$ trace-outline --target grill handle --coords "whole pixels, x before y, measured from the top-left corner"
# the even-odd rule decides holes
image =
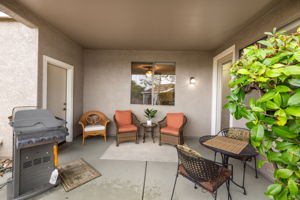
[[[58,147],[56,143],[53,147],[54,165],[56,168],[58,165]]]

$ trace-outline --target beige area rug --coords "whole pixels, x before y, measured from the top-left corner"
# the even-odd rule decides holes
[[[111,144],[108,148],[100,158],[100,159],[113,160],[124,160],[141,161],[164,162],[177,162],[178,160],[176,149],[176,148],[170,145],[162,144],[164,145],[159,146],[158,143],[154,143],[150,141],[144,143],[140,142],[139,144],[135,144],[134,142],[128,142],[119,144],[119,147],[117,147],[115,142]]]
[[[65,164],[59,166],[58,169],[62,182],[62,184],[66,192],[67,192],[94,179],[102,175],[99,172],[83,159],[78,159],[80,160],[75,160]]]

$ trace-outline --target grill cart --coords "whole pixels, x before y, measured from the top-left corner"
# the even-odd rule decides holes
[[[13,111],[12,117],[10,117],[10,124],[13,128],[13,169],[12,178],[8,183],[8,199],[18,199],[16,200],[26,199],[43,192],[57,185],[58,183],[57,178],[57,172],[56,168],[57,164],[57,143],[65,139],[66,135],[68,135],[68,129],[65,127],[66,121],[56,117],[46,109],[26,109],[22,108],[15,108]],[[51,175],[52,177],[52,181],[50,181]]]

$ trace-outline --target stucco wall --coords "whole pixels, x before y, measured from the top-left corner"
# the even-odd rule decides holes
[[[45,55],[64,62],[74,66],[74,122],[75,125],[82,113],[83,91],[83,48],[78,44],[72,40],[42,19],[38,17],[19,4],[14,0],[0,0],[0,10],[2,10],[13,17],[15,19],[22,22],[29,26],[33,26],[38,28],[39,33],[38,46],[39,50],[38,55],[38,93],[37,100],[39,105],[43,104],[42,103],[42,69],[43,55]],[[75,131],[75,135],[79,134]]]
[[[139,118],[142,122],[146,120],[143,113],[145,108],[153,108],[159,111],[157,116],[154,121],[160,120],[168,112],[184,112],[188,118],[188,122],[185,131],[185,136],[198,136],[210,133],[211,87],[211,75],[212,71],[211,64],[211,54],[207,52],[192,52],[158,51],[130,51],[122,50],[118,51],[108,50],[84,50],[84,111],[91,110],[99,110],[103,112],[112,120],[115,110],[121,109],[131,109]],[[154,106],[130,104],[131,61],[169,61],[176,62],[176,71],[175,106]],[[189,78],[192,76],[196,78],[196,85],[189,85]],[[111,123],[109,134],[115,134],[115,128],[113,123]]]
[[[74,109],[73,112],[74,134],[75,136],[79,134],[78,130],[77,123],[82,113],[83,103],[83,51],[82,47],[63,34],[53,27],[49,25],[46,21],[36,16],[32,13],[19,4],[14,0],[0,0],[0,10],[11,16],[15,19],[31,27],[34,27],[38,29],[38,58],[37,66],[35,63],[35,67],[38,66],[38,71],[37,69],[38,76],[34,75],[33,79],[37,78],[36,82],[37,84],[37,88],[34,92],[36,97],[37,104],[41,106],[42,102],[42,75],[43,55],[45,55],[64,62],[74,66],[74,100],[73,105]],[[7,146],[5,147],[10,149],[12,147]],[[26,104],[28,102],[24,102],[22,105]],[[24,62],[21,59],[20,62]],[[6,123],[6,121],[0,123]],[[32,77],[33,75],[28,76]]]
[[[0,157],[9,157],[12,152],[12,130],[8,123],[8,118],[11,114],[13,107],[27,105],[37,105],[37,74],[38,34],[37,29],[32,29],[20,23],[13,21],[0,21],[0,95],[0,112],[1,110],[0,119],[0,138],[3,142],[3,144],[0,148]]]
[[[300,0],[281,0],[277,1],[269,7],[262,11],[262,13],[258,13],[257,17],[248,23],[244,25],[244,26],[241,30],[231,37],[223,44],[214,51],[214,55],[216,55],[223,51],[234,44],[235,44],[236,48],[236,55],[238,58],[238,51],[243,48],[256,41],[264,37],[264,32],[268,32],[272,31],[274,27],[280,28],[297,19],[300,18]]]

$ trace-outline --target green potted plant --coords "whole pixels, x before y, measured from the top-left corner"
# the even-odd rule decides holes
[[[144,116],[147,118],[147,126],[151,126],[152,124],[152,120],[155,116],[157,112],[157,110],[153,109],[148,109],[148,108],[144,110],[145,114]]]
[[[261,167],[264,163],[268,162],[273,165],[275,170],[273,175],[275,180],[267,189],[265,195],[275,200],[293,200],[300,199],[300,98],[300,27],[297,32],[292,34],[287,34],[283,32],[276,32],[276,28],[272,32],[267,32],[268,39],[257,42],[263,46],[253,45],[244,49],[242,57],[230,67],[230,73],[233,77],[229,84],[232,89],[230,96],[227,97],[228,102],[225,106],[236,119],[246,118],[249,122],[245,124],[251,131],[251,144],[266,158],[258,162],[258,167]],[[245,97],[253,90],[254,90],[249,101],[245,102]]]

